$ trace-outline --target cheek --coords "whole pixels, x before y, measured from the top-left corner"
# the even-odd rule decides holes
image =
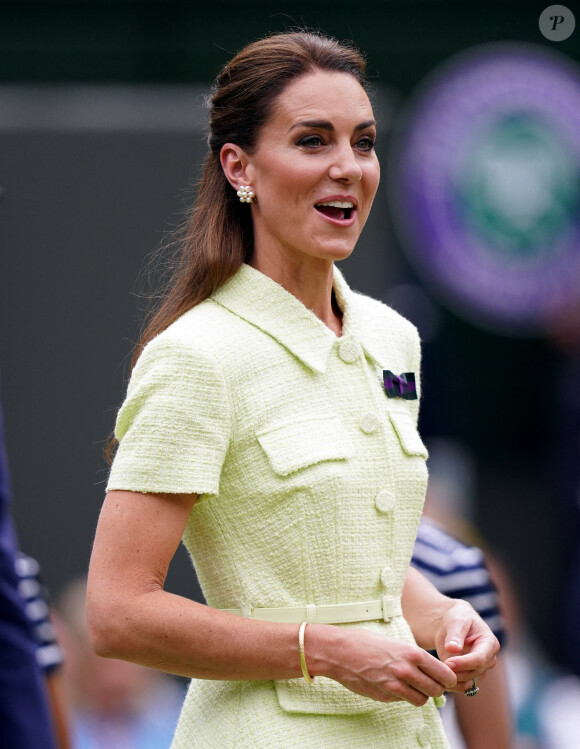
[[[311,157],[275,151],[269,153],[267,158],[262,157],[256,176],[256,184],[258,199],[262,194],[264,211],[279,211],[278,219],[283,220],[284,216],[289,219],[303,221],[303,213],[306,208],[310,207],[319,193],[319,186],[325,179],[328,166]],[[377,191],[374,182],[378,182],[378,175],[372,167],[369,176],[369,192]],[[291,218],[296,212],[300,212],[301,219]],[[267,210],[264,201],[268,202]]]
[[[365,187],[366,198],[369,203],[372,203],[378,189],[380,178],[380,171],[377,165],[376,169],[369,170],[369,173],[365,176],[367,177]]]
[[[368,170],[366,174],[367,178],[367,182],[370,196],[374,196],[377,191],[380,179],[380,166],[378,160],[375,155],[375,160],[370,164],[368,166]]]
[[[271,180],[276,181],[275,189],[278,194],[283,193],[291,204],[308,198],[315,192],[324,172],[314,160],[302,157],[292,158],[286,155],[284,159],[270,164],[268,169]]]
[[[364,193],[365,197],[364,202],[364,209],[361,213],[361,219],[364,226],[371,210],[374,199],[375,198],[379,183],[379,172],[374,170],[369,175],[364,187]]]
[[[273,201],[280,202],[284,202],[292,198],[295,192],[296,182],[296,177],[295,172],[289,164],[272,161],[267,168],[262,170],[259,181],[260,187],[262,192],[266,192],[267,196]]]

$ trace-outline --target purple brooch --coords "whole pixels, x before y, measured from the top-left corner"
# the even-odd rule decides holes
[[[383,370],[383,380],[386,393],[389,398],[400,397],[407,400],[412,400],[417,399],[417,395],[415,379],[415,375],[412,371],[398,375],[389,370]]]

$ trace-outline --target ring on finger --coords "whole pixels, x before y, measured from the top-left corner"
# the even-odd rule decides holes
[[[464,691],[464,695],[468,697],[472,697],[476,695],[479,691],[479,687],[477,687],[475,678],[474,680],[473,678],[473,683],[471,687]]]

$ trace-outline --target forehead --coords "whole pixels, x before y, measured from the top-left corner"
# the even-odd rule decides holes
[[[295,122],[305,119],[335,120],[345,120],[357,123],[373,118],[373,110],[366,92],[355,78],[347,73],[324,71],[316,71],[302,76],[289,84],[275,101],[271,121],[281,126],[285,124],[291,125]]]

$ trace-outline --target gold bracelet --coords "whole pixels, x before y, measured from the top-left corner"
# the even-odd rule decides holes
[[[304,677],[308,684],[312,684],[314,682],[314,678],[309,674],[306,663],[305,655],[304,638],[305,630],[307,623],[306,621],[302,621],[300,625],[299,632],[299,652],[300,662],[302,673]]]

